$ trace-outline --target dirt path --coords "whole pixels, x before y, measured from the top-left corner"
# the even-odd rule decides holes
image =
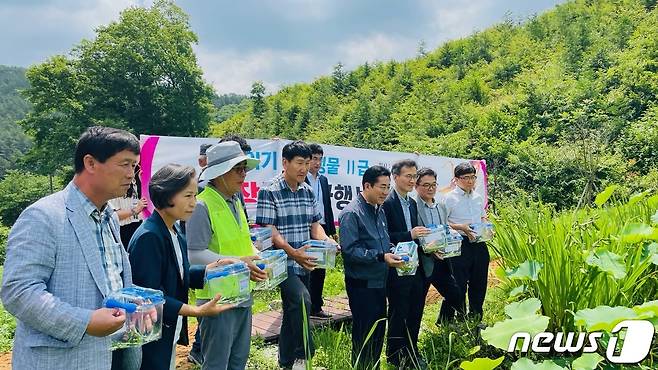
[[[186,346],[177,345],[177,351],[176,368],[183,370],[191,370],[195,369],[195,366],[189,362],[188,363],[187,357],[192,345]],[[11,352],[7,352],[5,353],[0,353],[0,370],[11,370]],[[193,340],[197,325],[191,323],[188,327],[189,336],[191,340]]]

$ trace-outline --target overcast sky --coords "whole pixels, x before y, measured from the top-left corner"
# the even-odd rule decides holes
[[[176,0],[177,4],[190,15],[192,29],[200,38],[195,50],[207,81],[211,83],[219,94],[232,92],[247,94],[253,81],[262,80],[271,94],[284,85],[311,81],[318,76],[329,74],[340,60],[348,70],[366,62],[408,59],[415,56],[421,39],[431,51],[447,40],[464,37],[502,21],[507,14],[517,21],[545,11],[564,1],[552,0],[434,0],[233,0]],[[83,38],[94,38],[94,28],[116,19],[122,9],[132,5],[150,5],[152,1],[136,0],[0,0],[0,64],[26,67],[38,63],[55,54],[65,54]]]

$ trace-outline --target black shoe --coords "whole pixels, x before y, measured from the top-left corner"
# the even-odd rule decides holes
[[[200,366],[203,364],[203,356],[201,352],[197,351],[191,350],[188,355],[187,357],[188,361],[197,365]]]
[[[311,319],[312,318],[325,320],[333,318],[332,317],[332,315],[325,312],[326,311],[321,310],[320,311],[313,313],[310,314]]]

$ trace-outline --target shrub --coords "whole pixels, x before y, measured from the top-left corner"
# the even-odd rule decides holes
[[[27,172],[12,170],[7,172],[6,176],[0,183],[0,219],[4,225],[10,226],[14,223],[22,211],[31,204],[42,197],[50,194],[51,190],[50,180],[48,176],[37,175]],[[58,178],[53,178],[53,191],[59,190],[61,186]]]

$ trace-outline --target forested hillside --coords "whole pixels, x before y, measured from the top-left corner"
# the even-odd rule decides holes
[[[5,171],[12,166],[15,161],[20,155],[26,151],[29,145],[29,140],[24,134],[22,129],[15,122],[23,117],[30,108],[29,104],[20,96],[19,91],[28,87],[28,83],[25,77],[25,69],[18,67],[10,67],[0,65],[0,179],[4,175]]]
[[[495,198],[523,195],[553,203],[562,208],[586,203],[608,183],[626,183],[630,192],[653,186],[658,182],[656,163],[658,156],[658,14],[655,0],[587,1],[579,0],[560,5],[548,12],[520,22],[509,20],[466,38],[449,42],[430,52],[420,51],[416,59],[365,64],[349,72],[338,63],[331,75],[303,84],[286,87],[274,95],[266,96],[261,84],[255,82],[250,104],[242,111],[212,129],[215,136],[234,130],[250,137],[272,137],[299,138],[322,143],[473,158],[486,158],[491,174],[491,190]]]

